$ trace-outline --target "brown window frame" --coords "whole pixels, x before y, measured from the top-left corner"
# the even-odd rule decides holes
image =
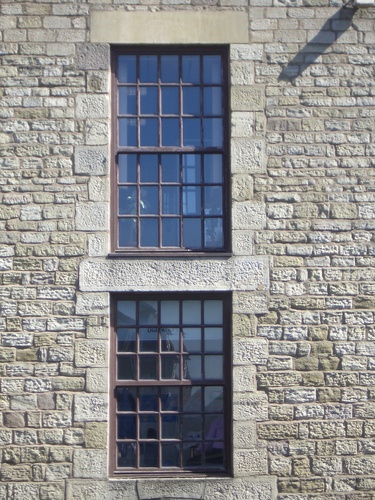
[[[111,216],[111,256],[133,256],[163,254],[171,256],[200,255],[226,256],[231,255],[231,235],[230,228],[231,216],[230,197],[229,116],[229,46],[195,46],[113,46],[112,51],[112,109]],[[160,57],[166,55],[179,55],[181,65],[181,56],[188,55],[208,56],[213,55],[220,55],[222,62],[222,81],[220,85],[222,92],[222,147],[203,146],[203,135],[201,139],[201,146],[140,146],[139,141],[139,132],[136,146],[119,146],[119,129],[118,94],[119,84],[117,76],[118,70],[118,57],[125,55],[134,55],[138,58],[143,55],[157,55],[160,68]],[[158,211],[152,215],[151,219],[158,219],[159,234],[157,246],[141,246],[139,224],[147,218],[141,214],[140,186],[139,173],[135,186],[137,191],[136,214],[133,219],[138,229],[137,241],[130,246],[119,246],[119,220],[132,219],[119,211],[119,195],[120,183],[118,179],[118,163],[120,155],[131,154],[137,155],[137,169],[139,170],[140,155],[154,154],[158,156],[158,168],[161,169],[161,155],[179,155],[181,172],[184,155],[200,155],[202,164],[204,156],[215,155],[220,155],[222,159],[222,182],[211,184],[202,179],[196,185],[201,187],[201,200],[202,204],[200,215],[191,217],[182,214],[182,190],[184,186],[181,179],[173,186],[178,186],[180,190],[179,198],[180,210],[175,216],[170,216],[168,221],[175,223],[179,229],[179,242],[170,246],[162,246],[161,240],[160,229],[168,217],[161,213],[161,194],[159,194],[159,204]],[[201,246],[183,247],[183,220],[200,221]],[[221,213],[211,216],[205,211],[206,203],[203,193],[204,189],[209,187],[222,189],[222,204]],[[205,232],[210,223],[213,227],[217,223],[222,226],[222,245],[216,247],[214,242],[209,244],[205,242]],[[183,118],[191,116],[182,114],[182,94],[180,97],[180,111],[178,115],[180,122],[180,136]],[[159,122],[159,140],[160,142],[161,119],[160,100],[157,118]],[[203,112],[203,104],[198,117],[202,122],[208,114]],[[159,179],[154,186],[162,190],[163,184],[159,171]],[[140,113],[139,102],[135,119],[139,121],[144,117]],[[137,90],[137,102],[141,100],[138,94],[140,84],[138,79],[135,86]],[[181,94],[185,85],[180,82],[177,86]],[[199,87],[203,93],[205,84],[201,81]],[[154,87],[162,87],[159,78]],[[211,229],[212,235],[217,230]]]
[[[190,476],[194,475],[227,476],[232,474],[232,363],[231,332],[232,298],[230,293],[225,292],[203,293],[199,292],[167,293],[139,293],[113,294],[111,302],[110,379],[110,415],[109,472],[111,477],[117,477],[122,475],[131,476]],[[202,320],[201,325],[202,329],[211,326],[203,321],[203,313],[204,301],[219,300],[223,302],[223,316],[222,320],[223,336],[222,354],[223,358],[223,379],[192,380],[185,378],[181,375],[180,379],[163,379],[161,373],[161,366],[158,380],[139,379],[139,362],[136,371],[138,380],[127,380],[119,379],[117,373],[118,358],[121,353],[118,348],[116,307],[119,301],[134,301],[138,304],[142,301],[157,301],[159,310],[161,301],[179,301],[180,317],[181,322],[182,301],[201,301]],[[151,441],[141,435],[142,410],[140,401],[140,397],[136,397],[137,405],[131,413],[138,423],[133,425],[137,428],[136,435],[130,439],[139,456],[136,467],[118,466],[118,459],[120,447],[125,436],[118,437],[118,423],[117,417],[122,415],[123,409],[119,408],[117,399],[119,392],[130,389],[138,395],[142,388],[154,388],[158,393],[158,409],[153,411],[160,426],[162,425],[162,418],[166,410],[162,406],[162,391],[167,388],[178,391],[180,399],[179,407],[172,414],[180,423],[180,438],[176,441],[179,452],[180,467],[161,465],[162,455],[162,444],[168,444],[168,438],[163,439],[160,428],[158,438],[151,437]],[[223,395],[223,410],[205,410],[202,399],[203,410],[192,412],[202,414],[202,418],[213,417],[212,412],[217,413],[217,417],[222,417],[224,424],[224,434],[223,463],[219,466],[208,465],[202,467],[185,465],[186,446],[190,438],[183,435],[182,415],[189,415],[189,410],[182,409],[182,391],[196,388],[199,398],[203,398],[204,388],[209,387],[216,390],[218,386],[222,387]],[[159,464],[150,466],[140,466],[141,447],[146,445],[150,442],[153,446],[158,445]],[[138,306],[137,304],[137,322],[135,326],[137,330],[135,356],[139,359],[140,352],[145,354],[140,348]],[[160,322],[158,338],[158,357],[160,361],[161,353],[168,356],[162,346],[162,337],[160,333],[163,327]],[[182,345],[182,326],[179,335],[181,340],[180,353],[181,360],[186,347]],[[204,353],[203,344],[199,354]],[[205,443],[203,435],[201,450]],[[183,369],[181,362],[180,366],[181,374]]]

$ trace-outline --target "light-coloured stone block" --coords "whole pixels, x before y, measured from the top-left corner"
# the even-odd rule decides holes
[[[94,479],[87,480],[77,479],[73,480],[69,479],[67,482],[67,500],[82,500],[83,498],[86,500],[101,500],[105,499],[118,500],[138,500],[138,496],[136,492],[136,481],[134,480],[118,481],[114,482],[94,480]]]
[[[98,44],[89,43],[85,44],[77,44],[77,66],[79,69],[90,70],[102,70],[109,69],[110,61],[110,52],[108,44]]]
[[[264,365],[267,363],[268,355],[268,341],[265,339],[239,339],[235,338],[233,341],[233,361],[234,365]]]
[[[99,95],[83,94],[79,94],[76,98],[76,117],[80,119],[90,119],[109,118],[109,100],[107,95]]]
[[[94,314],[100,314],[109,315],[109,297],[107,293],[77,293],[76,313],[79,314],[85,315]]]
[[[265,228],[266,220],[265,204],[263,203],[245,201],[247,202],[237,202],[233,203],[232,220],[233,224],[233,229],[244,230],[261,229]]]
[[[241,393],[239,394],[234,394],[233,401],[233,419],[236,421],[252,421],[263,421],[267,420],[268,416],[268,401],[266,393]]]
[[[255,73],[254,68],[254,63],[246,61],[231,61],[230,69],[231,71],[231,81],[232,85],[252,85],[254,82]]]
[[[254,113],[251,111],[234,111],[231,115],[232,133],[232,137],[247,138],[253,135],[254,131],[255,122],[254,117]]]
[[[92,392],[97,393],[101,392],[104,393],[108,392],[108,369],[101,369],[88,369],[86,376],[86,388],[88,392]]]
[[[245,86],[236,86],[231,88],[231,107],[232,111],[255,111],[264,109],[264,89],[259,87]]]
[[[243,500],[274,500],[276,497],[276,477],[262,476],[251,478],[236,479],[218,478],[207,480],[207,483],[205,493],[205,500],[226,500],[230,499]]]
[[[109,182],[107,178],[97,177],[90,177],[88,185],[89,195],[89,201],[96,201],[101,202],[109,200]]]
[[[265,161],[264,144],[263,140],[257,139],[248,140],[242,139],[232,139],[231,144],[232,155],[231,166],[232,173],[245,173],[247,174],[265,171],[266,166]]]
[[[238,449],[255,448],[256,438],[256,423],[253,421],[233,421],[233,445],[234,449]]]
[[[235,292],[233,298],[233,312],[236,313],[248,314],[251,313],[255,314],[260,313],[264,313],[268,312],[268,296],[264,293],[259,292],[255,293],[251,293]]]
[[[87,241],[88,249],[88,255],[91,257],[95,257],[106,256],[109,251],[109,243],[107,234],[103,233],[88,235]]]
[[[243,366],[233,366],[233,389],[235,392],[252,391],[256,391],[256,369],[254,365],[247,365]]]
[[[102,394],[96,393],[98,394],[76,394],[74,398],[74,410],[75,420],[78,422],[103,421],[107,421],[108,417],[107,413],[108,405],[107,397]]]
[[[74,451],[73,470],[73,477],[83,478],[104,479],[107,474],[107,455],[106,451],[102,450],[81,449]]]
[[[74,161],[74,170],[76,174],[95,176],[106,175],[108,172],[108,148],[105,146],[78,146],[75,148]],[[99,200],[103,202],[106,198],[104,200]]]
[[[245,476],[261,474],[266,474],[268,470],[267,450],[264,448],[252,449],[254,450],[245,449],[235,450],[233,460],[234,472],[235,476]]]
[[[108,364],[108,343],[104,340],[91,339],[89,340],[84,339],[80,339],[75,342],[75,360],[76,366],[81,367],[94,367],[92,366],[101,367],[99,366],[106,367]]]
[[[104,231],[108,230],[109,226],[109,208],[107,204],[101,203],[94,204],[77,204],[76,209],[76,230],[93,231]]]
[[[253,241],[254,235],[253,231],[239,231],[235,230],[237,231],[233,231],[232,237],[233,255],[251,255],[253,252]]]

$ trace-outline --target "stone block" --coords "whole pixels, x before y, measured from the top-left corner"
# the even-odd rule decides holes
[[[80,119],[92,119],[109,118],[109,103],[108,96],[104,95],[79,94],[76,98],[76,117]]]
[[[106,367],[108,364],[107,352],[108,350],[108,341],[91,339],[89,340],[77,340],[75,344],[75,362],[77,367]]]
[[[265,206],[263,203],[255,202],[250,202],[237,202],[233,204],[232,219],[233,229],[243,230],[262,229],[265,227],[266,221]]]
[[[255,366],[249,365],[243,366],[233,366],[233,390],[236,392],[240,392],[255,391],[256,387],[255,381],[256,371]]]
[[[101,392],[108,393],[108,370],[98,369],[88,369],[86,377],[86,388],[88,392]]]
[[[109,226],[109,218],[108,205],[103,203],[97,203],[95,204],[77,204],[76,209],[76,229],[86,231],[104,231],[108,230]]]
[[[257,449],[244,449],[234,450],[234,455],[233,459],[234,465],[234,473],[236,477],[240,476],[244,476],[264,474],[268,473],[268,467],[267,452],[266,448],[260,448],[259,445]]]
[[[263,110],[264,106],[264,89],[260,87],[248,86],[238,86],[231,88],[231,108],[233,112],[243,111],[247,112],[252,111]],[[238,113],[236,112],[232,118],[234,119],[238,118]]]
[[[234,394],[233,401],[233,419],[236,421],[262,421],[267,420],[268,414],[268,402],[267,395],[263,393],[246,393]]]
[[[109,313],[109,297],[107,293],[78,293],[77,296],[76,313],[83,315],[97,314],[108,315]]]
[[[77,44],[77,68],[85,70],[109,70],[110,62],[110,53],[108,44],[88,43],[83,44]]]
[[[105,146],[96,146],[76,146],[74,157],[74,172],[79,175],[84,175],[97,176],[106,175],[108,172],[108,148]]]
[[[73,477],[80,478],[104,479],[107,475],[107,452],[103,450],[80,449],[82,450],[74,450],[73,469]]]
[[[74,409],[75,421],[80,422],[107,421],[108,417],[107,412],[108,402],[108,398],[102,394],[76,394],[74,400]]]
[[[263,500],[270,500],[276,498],[276,478],[258,475],[258,477],[231,479],[221,478],[211,479],[207,480],[205,495],[205,500],[226,500],[230,499]]]
[[[101,500],[105,499],[118,500],[139,500],[139,496],[136,492],[136,481],[132,480],[111,482],[107,481],[92,479],[89,480],[75,479],[67,481],[67,493],[66,500],[82,500],[83,497],[87,500]]]
[[[265,171],[266,168],[264,146],[264,142],[260,139],[237,139],[233,138],[231,142],[231,150],[232,156],[231,167],[232,173],[242,173],[246,174],[259,173]]]
[[[230,66],[231,74],[231,81],[232,85],[236,86],[241,85],[248,86],[254,84],[255,73],[254,66],[254,62],[244,61],[232,61]]]

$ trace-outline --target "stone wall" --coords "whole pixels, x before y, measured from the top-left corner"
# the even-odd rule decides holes
[[[2,410],[0,488],[0,499],[86,500],[163,498],[265,500],[375,500],[375,412],[374,355],[375,269],[373,236],[375,208],[373,164],[374,115],[375,9],[344,8],[341,0],[7,0],[0,1],[0,333],[0,406]],[[198,42],[230,44],[231,94],[232,256],[215,259],[108,259],[109,245],[110,45],[102,38],[111,12],[133,24],[134,12],[155,20],[161,12],[182,25],[180,30],[164,33],[158,43]],[[232,291],[233,299],[233,477],[177,479],[107,479],[109,295],[113,291],[182,290]],[[202,19],[216,12],[242,23],[237,33],[230,22],[226,30],[192,31],[187,28],[197,12]],[[130,42],[120,28],[108,32],[108,42]],[[151,20],[143,38],[150,44]],[[247,38],[243,39],[244,18]]]

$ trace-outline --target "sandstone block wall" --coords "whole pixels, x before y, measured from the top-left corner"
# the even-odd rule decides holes
[[[265,500],[375,500],[375,328],[374,172],[375,62],[375,8],[356,10],[337,0],[0,0],[0,386],[0,498],[5,500],[32,499],[53,500],[152,499],[159,498]],[[182,32],[188,43],[230,43],[231,104],[232,256],[215,259],[108,259],[110,235],[110,43],[128,42],[129,31],[104,24],[114,18],[143,12],[142,19],[165,12],[181,29],[159,34],[158,43],[178,42]],[[228,291],[233,293],[233,477],[177,479],[108,479],[108,355],[110,294],[116,291],[179,290]],[[197,15],[205,20],[211,13],[222,27],[220,13],[229,17],[227,30],[189,30]],[[136,41],[150,43],[152,21]]]

